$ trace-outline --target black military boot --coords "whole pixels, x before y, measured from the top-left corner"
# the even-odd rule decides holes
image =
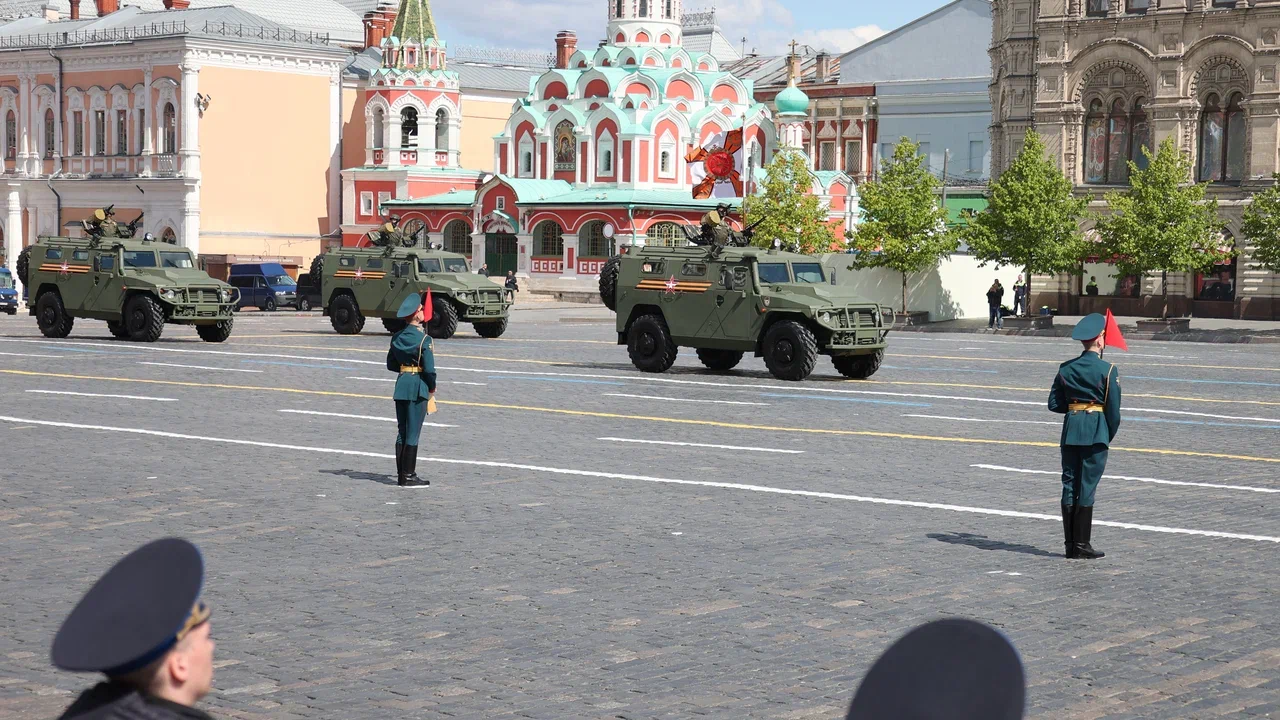
[[[420,477],[416,473],[416,463],[418,447],[415,445],[411,446],[407,445],[404,448],[404,463],[405,481],[399,484],[408,487],[424,487],[430,485],[429,481]]]
[[[1075,543],[1073,533],[1073,527],[1075,506],[1063,504],[1061,507],[1062,513],[1065,544],[1065,557],[1069,559],[1073,559],[1078,557],[1077,549]]]
[[[1077,557],[1084,559],[1095,559],[1105,557],[1105,553],[1095,550],[1090,543],[1093,507],[1077,506],[1075,514],[1075,520],[1073,524],[1073,534],[1076,547]]]
[[[405,464],[404,457],[405,451],[404,447],[401,443],[397,442],[395,447],[396,451],[395,457],[396,461],[396,468],[398,485],[403,486],[406,484],[407,476],[404,468]]]

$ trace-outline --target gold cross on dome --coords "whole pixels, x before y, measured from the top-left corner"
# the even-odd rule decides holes
[[[793,39],[789,45],[791,49],[791,55],[795,56],[796,52],[795,51],[797,46],[799,43]]]

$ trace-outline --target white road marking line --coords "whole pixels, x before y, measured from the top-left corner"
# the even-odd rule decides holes
[[[1232,416],[1174,410],[1162,409],[1129,408],[1125,407],[1123,412],[1141,412],[1180,415],[1220,419],[1235,420],[1256,421],[1270,423],[1280,423],[1280,419],[1256,417]]]
[[[826,492],[712,481],[698,481],[489,461],[452,459],[426,456],[419,459],[431,463],[520,470],[558,475],[624,480],[697,487],[705,487],[820,499],[841,500],[899,507],[906,507],[1036,520],[1061,523],[1061,514],[1047,514],[907,500],[881,498]],[[0,415],[0,422],[6,422],[72,429],[115,432],[190,441],[196,441],[381,459],[394,459],[392,454],[365,451],[274,443],[259,441],[201,436],[160,431],[29,419]],[[1094,525],[1149,532],[1279,543],[1280,537],[1218,531],[1157,526],[1095,519]]]
[[[715,444],[708,444],[688,442],[648,440],[631,438],[607,437],[601,437],[596,440],[629,443],[648,444],[706,448],[748,451],[787,454],[802,454],[806,451],[798,450],[752,447]]]
[[[679,398],[655,396],[615,393],[605,393],[604,396],[629,398],[658,400],[676,402],[741,405],[764,406],[768,406],[769,403],[737,401],[712,400]]]
[[[235,357],[264,358],[341,362],[384,366],[386,362],[367,360],[329,357],[303,356],[273,353],[255,352],[236,352],[230,351],[167,347],[151,345],[136,344],[128,346],[132,349],[159,352],[213,355]],[[57,344],[72,346],[121,348],[121,343],[102,343],[62,341]],[[48,340],[43,341],[8,338],[3,338],[0,342],[25,343],[48,343]]]
[[[358,419],[393,423],[397,422],[395,417],[390,418],[378,416],[314,411],[290,409],[282,409],[277,411],[283,413]],[[459,427],[456,425],[424,422],[423,427],[454,428]]]
[[[108,394],[88,393],[64,391],[42,390],[33,390],[24,391],[30,393],[86,397],[107,398],[165,402],[177,402],[178,400],[174,398],[167,398],[140,396],[117,394]]]
[[[1280,488],[1265,488],[1253,486],[1245,486],[1168,480],[1130,476],[1104,474],[1102,479],[1125,480],[1165,485],[1198,487],[1218,489],[1247,491],[1270,494],[1280,494]],[[1026,474],[1049,475],[1060,476],[1061,472],[1055,471],[1026,469],[984,464],[976,464],[969,467]]]
[[[261,373],[265,371],[257,370],[219,367],[168,363],[139,361],[138,363],[143,365],[206,370],[235,372],[248,373]]]
[[[916,414],[906,414],[902,417],[935,419],[972,422],[989,423],[994,423],[1035,424],[1061,426],[1061,422],[1043,421],[1013,420],[1004,420],[943,416]]]
[[[64,354],[60,355],[33,354],[0,352],[0,356],[8,356],[30,358],[57,358],[68,357]]]
[[[448,381],[449,384],[461,385],[478,386],[487,386],[487,383],[470,382],[460,381]]]

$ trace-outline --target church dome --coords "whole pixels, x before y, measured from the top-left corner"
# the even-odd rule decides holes
[[[810,101],[809,97],[792,82],[775,97],[775,106],[779,114],[807,114]]]

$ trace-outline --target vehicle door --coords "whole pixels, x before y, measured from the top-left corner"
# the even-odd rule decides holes
[[[390,259],[390,269],[386,282],[388,289],[381,307],[389,316],[395,316],[404,298],[416,291],[417,271],[415,258]]]
[[[237,309],[242,309],[245,307],[255,306],[254,295],[253,280],[252,276],[238,275],[236,276],[231,276],[228,282],[239,291],[239,298],[237,302]]]
[[[758,318],[758,294],[755,289],[751,264],[746,260],[720,263],[718,269],[716,281],[711,290],[714,297],[714,308],[711,322],[714,326],[714,337],[735,340],[749,340],[754,337],[753,328]]]
[[[56,271],[60,291],[66,308],[71,309],[84,308],[92,285],[89,277],[91,273],[91,266],[88,248],[66,248],[62,250],[63,258]]]
[[[98,249],[91,253],[91,267],[92,281],[85,300],[86,306],[100,312],[123,313],[124,283],[121,275],[119,254],[116,250]]]

